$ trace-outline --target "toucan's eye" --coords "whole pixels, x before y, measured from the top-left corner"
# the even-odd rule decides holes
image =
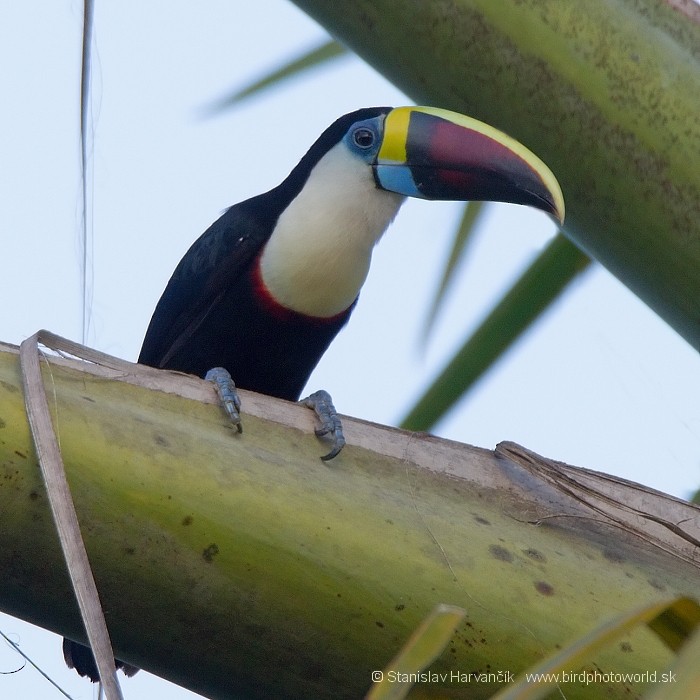
[[[353,142],[360,148],[367,149],[373,146],[375,141],[375,133],[370,129],[366,127],[358,127],[353,133]]]

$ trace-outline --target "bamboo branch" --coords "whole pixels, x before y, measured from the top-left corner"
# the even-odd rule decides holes
[[[700,8],[691,0],[499,0],[452,0],[448,2],[418,2],[414,0],[356,0],[351,3],[332,3],[325,0],[293,0],[298,5],[419,104],[431,104],[469,114],[503,129],[537,153],[553,170],[562,187],[566,201],[565,232],[572,241],[603,264],[694,346],[700,350],[700,128],[698,100],[700,89]]]
[[[479,670],[518,673],[558,645],[631,606],[657,599],[663,590],[695,595],[700,579],[697,563],[700,522],[697,507],[621,479],[556,463],[506,443],[495,452],[344,418],[348,446],[332,464],[321,464],[311,412],[294,404],[242,391],[244,434],[231,430],[210,386],[196,378],[134,365],[118,369],[54,357],[41,367],[78,516],[117,656],[210,697],[360,698],[370,685],[371,671],[383,668],[426,615],[439,602],[463,607],[468,613],[445,653],[430,668],[451,674],[446,683],[417,685],[417,697],[489,697],[500,682],[462,684],[459,674]],[[0,568],[4,573],[0,602],[2,610],[76,639],[82,639],[82,627],[58,545],[24,413],[17,349],[6,345],[0,355]],[[629,641],[634,654],[615,649],[595,660],[599,667],[618,672],[662,669],[671,654],[649,636],[637,632]],[[567,697],[592,697],[593,688],[567,688]],[[628,686],[611,687],[609,697],[628,697]]]

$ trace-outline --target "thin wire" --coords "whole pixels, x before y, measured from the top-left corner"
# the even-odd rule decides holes
[[[81,188],[82,202],[81,225],[81,246],[82,250],[81,281],[82,313],[81,327],[83,344],[87,344],[87,338],[89,326],[89,298],[88,271],[89,263],[88,206],[88,131],[91,66],[91,51],[93,31],[93,16],[94,4],[92,0],[84,0],[82,43],[80,104],[80,139],[81,161]]]
[[[67,693],[53,680],[29,657],[23,652],[19,646],[0,630],[0,634],[10,646],[26,660],[30,664],[48,681],[69,700],[73,700],[72,696]]]

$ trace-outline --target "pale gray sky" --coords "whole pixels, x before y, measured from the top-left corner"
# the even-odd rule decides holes
[[[176,263],[192,242],[226,206],[278,184],[325,126],[339,115],[362,106],[408,103],[408,99],[357,59],[345,59],[215,119],[200,119],[200,108],[232,87],[244,84],[324,39],[325,33],[287,0],[139,3],[97,3],[94,58],[93,245],[91,255],[92,314],[88,343],[113,354],[134,360],[152,311]],[[598,268],[589,271],[436,431],[443,436],[489,448],[504,439],[515,440],[549,457],[632,479],[683,497],[700,484],[700,364],[694,351],[608,273]],[[0,89],[4,100],[0,120],[0,234],[3,244],[2,298],[23,302],[5,304],[0,339],[17,343],[41,327],[79,340],[81,335],[78,113],[81,2],[6,3],[0,12]],[[342,413],[393,425],[493,303],[553,234],[553,224],[542,214],[506,204],[492,207],[425,353],[420,350],[420,330],[460,209],[452,204],[409,201],[378,248],[358,309],[313,375],[309,388],[328,388]],[[59,638],[2,615],[0,626],[74,698],[92,698],[91,686],[63,668]],[[62,697],[30,667],[12,675],[0,675],[0,698]],[[121,683],[127,699],[196,697],[142,673]],[[18,656],[0,643],[0,672],[19,666]]]

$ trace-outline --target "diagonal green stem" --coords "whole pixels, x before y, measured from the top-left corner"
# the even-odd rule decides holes
[[[278,68],[270,73],[246,86],[220,98],[206,108],[207,114],[212,116],[235,106],[246,98],[253,96],[290,78],[296,77],[300,74],[312,68],[317,67],[335,58],[348,54],[346,47],[337,41],[330,40]]]
[[[434,426],[463,395],[496,361],[504,352],[561,293],[573,279],[589,265],[590,259],[561,234],[558,234],[498,304],[474,334],[469,338],[400,424],[410,430],[425,431]]]

